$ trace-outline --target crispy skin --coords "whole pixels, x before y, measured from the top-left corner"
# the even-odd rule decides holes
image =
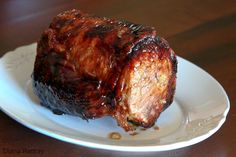
[[[118,124],[127,131],[135,129],[136,125],[147,127],[151,127],[155,122],[162,111],[172,103],[175,90],[177,63],[175,54],[164,39],[156,36],[156,31],[151,27],[146,27],[132,23],[105,18],[98,17],[93,15],[86,14],[74,9],[60,14],[54,18],[48,29],[45,30],[38,42],[36,59],[33,74],[33,85],[35,92],[38,96],[42,105],[48,107],[55,113],[60,114],[64,113],[79,116],[85,119],[90,119],[97,118],[108,115],[117,119]]]

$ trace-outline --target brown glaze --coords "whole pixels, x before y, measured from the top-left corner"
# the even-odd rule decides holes
[[[174,53],[165,40],[156,36],[156,32],[153,28],[117,20],[99,17],[83,13],[78,10],[71,10],[60,14],[54,18],[48,29],[44,31],[38,43],[37,52],[33,75],[35,93],[39,96],[42,105],[48,107],[53,111],[60,114],[64,113],[79,116],[85,119],[91,119],[109,115],[117,119],[118,124],[127,131],[135,129],[135,125],[139,125],[147,128],[153,126],[157,118],[164,109],[172,103],[174,94],[177,68],[177,61]],[[146,95],[134,92],[142,88],[146,88]],[[145,80],[139,79],[139,74]]]

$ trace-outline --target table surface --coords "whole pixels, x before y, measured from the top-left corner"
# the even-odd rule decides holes
[[[207,0],[203,1],[195,0],[117,0],[102,0],[98,1],[78,0],[10,0],[0,0],[0,56],[17,47],[35,42],[39,37],[42,32],[48,25],[53,17],[62,11],[73,8],[77,8],[87,12],[118,19],[125,19],[137,23],[153,26],[157,29],[159,35],[167,39],[171,46],[177,54],[189,60],[203,68],[219,81],[223,86],[228,94],[231,104],[231,109],[224,125],[218,132],[206,140],[192,146],[175,150],[162,152],[142,153],[130,153],[93,149],[71,144],[54,139],[38,133],[27,128],[16,122],[0,111],[0,155],[5,157],[38,156],[76,157],[103,156],[137,156],[182,157],[186,156],[197,157],[201,156],[224,157],[231,157],[235,156],[236,142],[236,112],[235,108],[236,98],[236,17],[236,0]],[[26,154],[17,152],[18,150],[30,148],[40,151]],[[17,151],[3,151],[7,149]]]

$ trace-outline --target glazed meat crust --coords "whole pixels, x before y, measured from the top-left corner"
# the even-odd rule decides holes
[[[35,93],[40,99],[40,103],[50,109],[55,113],[60,114],[64,113],[79,116],[85,119],[89,119],[98,118],[104,116],[112,116],[117,120],[118,124],[127,131],[134,130],[136,126],[151,127],[159,116],[162,111],[172,103],[175,90],[177,63],[175,54],[164,39],[157,36],[154,28],[117,20],[105,18],[83,13],[74,9],[60,14],[54,18],[48,29],[45,30],[38,42],[37,51],[33,74],[33,85]]]

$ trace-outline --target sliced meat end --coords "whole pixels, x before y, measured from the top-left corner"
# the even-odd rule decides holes
[[[117,98],[118,102],[115,117],[120,125],[126,130],[134,130],[136,125],[144,127],[150,127],[155,124],[156,120],[159,116],[167,102],[169,86],[169,84],[173,82],[172,75],[172,63],[169,57],[160,58],[159,53],[147,52],[145,53],[141,53],[134,57],[125,68],[120,78],[118,87],[117,92]]]

